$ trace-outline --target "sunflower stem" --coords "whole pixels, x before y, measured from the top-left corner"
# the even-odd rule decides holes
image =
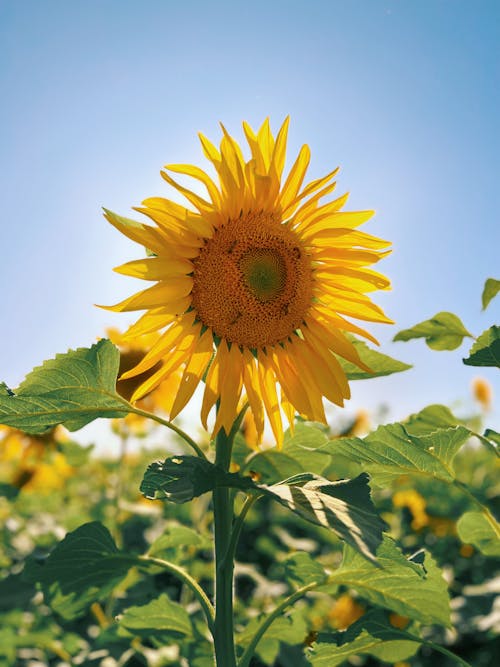
[[[233,611],[233,583],[234,561],[226,558],[230,546],[234,511],[233,498],[229,488],[220,487],[213,491],[215,547],[215,612],[214,637],[216,660],[217,667],[236,667],[234,640]],[[220,429],[216,437],[216,454],[215,463],[228,472],[230,466],[232,445],[232,438],[225,433],[224,429]]]

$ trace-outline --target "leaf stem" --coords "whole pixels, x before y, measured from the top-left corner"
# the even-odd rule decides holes
[[[205,614],[208,626],[212,634],[214,633],[215,612],[213,607],[205,592],[197,582],[191,576],[187,571],[171,562],[159,558],[148,556],[138,556],[139,565],[155,565],[160,567],[182,580],[193,592],[197,598]]]
[[[125,402],[129,408],[129,411],[141,416],[152,419],[158,423],[167,427],[174,431],[178,435],[195,451],[198,456],[208,461],[207,457],[196,442],[186,433],[176,425],[169,421],[164,419],[157,415],[133,406],[125,401]]]
[[[432,649],[443,654],[444,655],[452,659],[456,662],[464,667],[472,667],[470,664],[460,657],[447,649],[431,641],[421,640],[423,645],[427,646]]]
[[[261,623],[251,641],[244,652],[238,664],[238,667],[248,667],[251,659],[258,644],[262,637],[271,625],[282,613],[285,609],[293,604],[307,593],[320,585],[320,582],[312,582],[300,588],[281,602]]]

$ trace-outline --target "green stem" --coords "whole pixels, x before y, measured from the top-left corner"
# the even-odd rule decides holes
[[[472,667],[471,665],[460,657],[455,654],[447,649],[433,642],[424,640],[422,644],[452,659],[456,662],[464,667]]]
[[[293,604],[308,592],[319,586],[319,582],[312,582],[300,588],[281,602],[262,622],[243,654],[238,664],[238,667],[248,667],[251,659],[258,644],[262,637],[274,621],[282,614],[285,609]]]
[[[233,611],[233,583],[234,561],[226,558],[231,542],[231,538],[233,518],[233,503],[229,487],[217,487],[213,492],[215,547],[215,613],[214,636],[216,663],[217,667],[236,667],[234,640]],[[232,440],[222,428],[216,436],[216,454],[215,463],[228,472],[231,458]]]
[[[260,495],[248,495],[245,500],[242,508],[237,518],[234,522],[230,541],[225,555],[221,564],[221,566],[225,566],[229,561],[234,563],[236,550],[244,521],[249,510],[255,501],[261,497]]]
[[[152,419],[158,423],[169,428],[179,435],[196,453],[200,457],[206,460],[208,459],[205,454],[194,440],[180,428],[171,422],[162,418],[157,415],[138,408],[126,402],[127,406],[129,407],[129,411],[141,416]]]
[[[168,561],[159,558],[148,556],[138,556],[139,565],[155,565],[160,567],[177,577],[190,588],[197,598],[205,614],[208,626],[213,635],[214,630],[215,612],[213,607],[205,592],[197,582],[182,568]]]

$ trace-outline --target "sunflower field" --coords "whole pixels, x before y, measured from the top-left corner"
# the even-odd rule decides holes
[[[108,310],[144,313],[123,333],[113,328],[93,345],[59,354],[34,369],[16,389],[0,385],[0,617],[0,667],[86,666],[107,667],[327,667],[344,664],[361,665],[492,667],[500,662],[497,567],[500,550],[498,451],[500,436],[487,421],[493,397],[487,379],[475,382],[476,414],[456,415],[448,406],[434,403],[394,424],[361,412],[348,416],[340,410],[350,395],[350,384],[406,371],[410,366],[377,350],[369,325],[393,323],[371,297],[375,291],[389,289],[390,280],[371,267],[390,252],[390,243],[358,229],[374,212],[344,210],[348,195],[322,201],[334,191],[336,170],[307,183],[310,150],[304,144],[285,175],[288,118],[274,137],[267,120],[257,131],[243,123],[249,156],[223,127],[219,148],[200,134],[202,149],[216,179],[195,165],[169,164],[161,176],[187,204],[152,196],[135,209],[148,223],[105,211],[106,220],[140,246],[140,258],[119,266],[117,272],[153,283]],[[471,334],[456,314],[441,312],[394,336],[400,342],[423,338],[432,350],[455,350],[468,338],[475,339],[463,363],[495,373],[500,366],[500,326]],[[93,453],[93,443],[76,442],[71,434],[98,418],[103,420],[98,451],[105,451],[108,434],[121,444],[114,456]],[[481,298],[485,310],[500,291],[500,280],[488,278]],[[200,422],[184,417],[196,392],[201,393]],[[192,190],[173,179],[171,172],[196,181]]]

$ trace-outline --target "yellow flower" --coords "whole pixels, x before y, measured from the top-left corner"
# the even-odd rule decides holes
[[[64,454],[56,450],[57,442],[62,442],[67,439],[66,433],[61,426],[41,436],[31,436],[12,428],[6,427],[0,429],[0,454],[1,470],[0,481],[9,483],[28,492],[33,491],[47,493],[55,489],[63,489],[66,480],[74,474],[74,468],[68,464]]]
[[[328,617],[333,627],[340,630],[344,630],[361,617],[366,611],[365,607],[356,602],[349,594],[342,594],[335,602],[328,615]]]
[[[413,517],[411,525],[414,530],[417,530],[429,524],[429,518],[426,512],[426,501],[418,492],[410,488],[409,490],[399,491],[394,494],[393,499],[393,503],[394,507],[399,508],[406,507],[411,513]]]
[[[491,385],[483,378],[479,377],[475,377],[472,382],[472,392],[475,399],[479,402],[481,406],[484,411],[488,411],[491,407],[492,403],[492,398],[493,394]]]
[[[157,341],[160,336],[158,332],[140,335],[131,340],[126,339],[122,333],[116,328],[109,328],[105,331],[109,339],[119,348],[120,356],[119,376],[137,365],[147,352]],[[137,402],[138,408],[154,413],[158,412],[170,413],[180,377],[178,372],[168,377]],[[127,379],[119,378],[116,385],[117,393],[129,400],[139,386],[161,366],[163,362],[159,362],[155,368],[137,376]],[[120,434],[123,423],[134,434],[139,436],[146,435],[148,420],[140,415],[130,413],[125,418],[114,421],[115,429]]]
[[[243,126],[252,156],[246,161],[239,146],[222,125],[223,135],[219,150],[201,134],[202,150],[217,172],[218,183],[196,165],[168,164],[166,170],[194,178],[206,188],[207,199],[179,184],[165,171],[161,176],[190,202],[190,209],[162,197],[147,198],[137,210],[150,218],[155,226],[128,220],[106,210],[106,217],[114,226],[155,255],[116,267],[118,272],[156,283],[108,309],[116,311],[147,311],[125,334],[128,341],[147,333],[163,330],[161,337],[135,367],[122,375],[124,380],[155,369],[131,395],[134,402],[180,370],[170,418],[174,418],[187,404],[201,379],[206,378],[200,418],[206,429],[209,412],[218,405],[213,435],[223,428],[228,434],[236,417],[241,395],[247,398],[261,439],[266,413],[278,445],[283,439],[282,410],[292,424],[296,411],[308,419],[325,423],[323,397],[341,406],[350,393],[346,377],[337,359],[338,355],[366,369],[344,332],[359,334],[376,342],[372,336],[346,318],[377,322],[391,322],[365,293],[389,288],[389,280],[367,267],[386,255],[388,243],[356,229],[373,215],[373,211],[341,212],[347,194],[325,204],[319,201],[334,189],[337,169],[303,187],[311,150],[303,145],[285,180],[282,176],[285,162],[288,122],[287,118],[274,139],[267,119],[256,134],[245,122]]]

